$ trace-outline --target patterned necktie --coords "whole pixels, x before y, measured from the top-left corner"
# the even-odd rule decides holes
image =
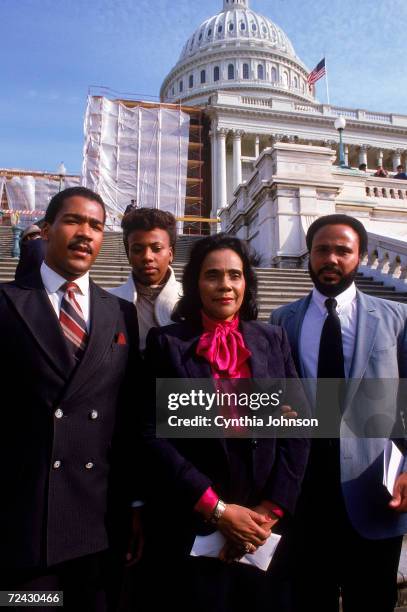
[[[67,282],[60,288],[64,291],[64,295],[62,299],[59,319],[70,350],[76,360],[80,361],[86,348],[88,337],[87,329],[81,308],[74,295],[79,289],[75,282]]]

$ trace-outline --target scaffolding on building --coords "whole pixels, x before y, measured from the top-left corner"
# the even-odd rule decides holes
[[[111,101],[133,109],[137,107],[143,109],[167,109],[188,115],[189,119],[188,145],[185,184],[184,207],[183,213],[176,211],[177,220],[181,222],[182,234],[210,234],[210,224],[218,221],[210,218],[211,205],[210,170],[210,150],[208,134],[209,130],[209,124],[204,115],[201,108],[176,104],[169,104],[135,99],[135,94],[122,94],[103,87],[93,87],[88,90],[90,96],[110,97]],[[137,193],[133,196],[138,205]]]
[[[80,185],[81,177],[75,174],[61,174],[30,170],[0,168],[0,225],[18,225],[23,228],[42,218],[52,196],[62,189]]]

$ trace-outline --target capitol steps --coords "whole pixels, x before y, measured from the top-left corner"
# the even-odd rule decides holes
[[[307,270],[294,269],[257,268],[258,283],[259,311],[260,319],[267,320],[271,311],[282,305],[287,304],[304,296],[312,289],[312,283]],[[123,245],[121,233],[106,233],[100,254],[91,271],[91,276],[95,282],[106,288],[114,287],[126,281],[130,270]],[[14,277],[14,272],[17,260],[10,257],[12,242],[12,236],[10,227],[0,227],[0,282],[11,281]],[[356,281],[359,289],[370,295],[407,303],[407,293],[400,292],[368,277],[359,274]],[[176,257],[173,266],[177,278],[181,280],[183,268],[191,247],[199,238],[195,236],[181,236],[177,243]]]

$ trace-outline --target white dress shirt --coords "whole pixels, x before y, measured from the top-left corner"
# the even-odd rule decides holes
[[[325,304],[327,297],[322,294],[314,287],[309,305],[303,320],[300,337],[300,357],[306,378],[317,378],[319,349],[321,335],[323,326],[328,313]],[[354,282],[350,287],[335,297],[337,304],[336,310],[340,320],[342,336],[344,359],[345,376],[349,377],[355,345],[357,322],[357,309],[356,288]]]
[[[41,278],[52,306],[54,309],[59,320],[61,304],[64,292],[61,288],[67,281],[67,280],[54,271],[44,262],[42,262],[40,270]],[[88,272],[74,281],[80,290],[75,293],[75,297],[81,308],[88,333],[90,330],[90,306],[89,283],[89,274]]]

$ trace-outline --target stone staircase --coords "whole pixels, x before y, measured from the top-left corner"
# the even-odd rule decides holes
[[[312,283],[306,270],[295,269],[258,268],[260,319],[267,320],[271,311],[284,304],[289,303],[306,295],[312,287]],[[113,287],[125,282],[130,270],[122,241],[122,233],[106,233],[103,245],[98,258],[91,271],[91,276],[95,282],[106,288]],[[0,282],[12,280],[17,260],[10,257],[12,240],[10,228],[0,227]],[[359,289],[371,295],[407,303],[407,293],[398,291],[359,273],[356,283]],[[177,278],[181,280],[184,263],[187,259],[191,247],[199,237],[193,236],[181,236],[177,244],[176,256],[173,265]]]

